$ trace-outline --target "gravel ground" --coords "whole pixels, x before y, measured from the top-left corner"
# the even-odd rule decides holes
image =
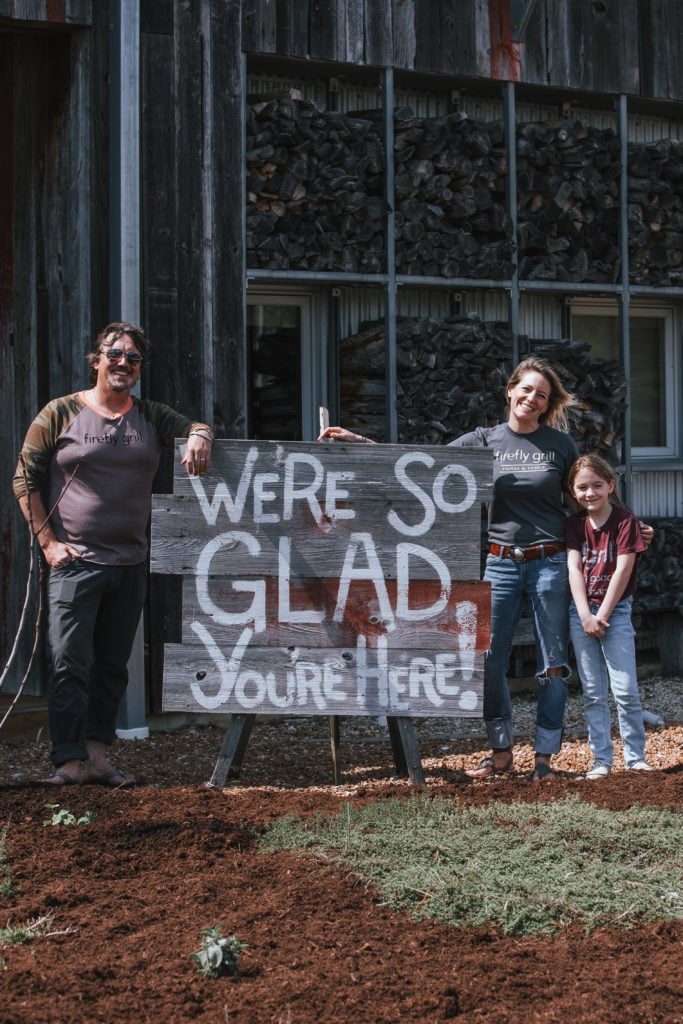
[[[230,780],[230,787],[287,787],[332,786],[333,776],[329,725],[327,717],[256,719],[239,780]],[[219,754],[225,730],[224,720],[213,719],[213,724],[192,725],[170,731],[156,730],[163,720],[153,719],[149,740],[117,741],[112,756],[113,762],[135,775],[141,783],[157,787],[199,785],[210,779]],[[482,719],[424,718],[415,721],[421,755],[429,785],[464,780],[463,769],[476,764],[489,751]],[[354,786],[383,785],[393,777],[393,762],[385,721],[373,718],[347,717],[340,721],[339,786],[350,791]],[[675,769],[683,764],[683,680],[646,672],[641,674],[640,687],[643,709],[664,719],[664,726],[647,726],[647,758],[657,769]],[[45,730],[40,728],[34,737],[10,738],[10,730],[0,735],[0,785],[23,785],[33,783],[49,772],[49,747]],[[591,763],[580,689],[570,685],[566,714],[565,742],[552,763],[561,773],[581,777]],[[515,767],[519,773],[531,772],[533,765],[532,739],[535,725],[536,701],[533,692],[513,693],[513,718],[516,732]],[[624,769],[613,706],[614,770]]]

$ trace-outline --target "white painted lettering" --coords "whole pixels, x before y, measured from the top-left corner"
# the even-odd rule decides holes
[[[381,615],[387,630],[393,630],[396,625],[384,579],[383,573],[371,533],[351,533],[340,576],[337,600],[333,620],[339,622],[343,621],[351,580],[367,580],[373,584],[379,602]],[[358,567],[354,565],[357,552],[360,546],[365,550],[366,564]]]
[[[430,550],[424,547],[410,543],[399,543],[396,548],[397,558],[397,587],[396,618],[408,621],[422,621],[433,617],[441,613],[447,605],[449,599],[451,587],[451,579],[449,571],[444,562]],[[434,568],[439,578],[441,585],[440,595],[433,605],[422,608],[409,608],[410,571],[410,556],[419,557]]]
[[[207,496],[201,477],[190,475],[189,479],[198,501],[206,522],[210,525],[215,525],[222,506],[224,506],[230,522],[234,524],[241,521],[253,472],[254,466],[258,458],[258,451],[257,447],[251,447],[247,453],[234,501],[225,481],[221,481],[217,486],[210,502]]]
[[[394,470],[396,478],[403,487],[417,498],[424,510],[424,515],[421,521],[411,526],[403,521],[392,508],[387,517],[388,523],[404,536],[420,536],[427,532],[435,522],[436,514],[434,503],[428,494],[408,476],[406,470],[410,463],[418,462],[430,468],[434,465],[434,458],[422,452],[411,452],[400,457],[395,464]]]
[[[284,508],[283,517],[284,521],[290,521],[293,517],[294,501],[306,501],[317,524],[321,524],[323,517],[322,509],[317,498],[317,493],[323,482],[325,474],[322,463],[315,457],[306,453],[290,453],[286,456],[285,463],[284,492]],[[313,471],[313,480],[299,484],[296,478],[297,468],[300,464],[310,467]]]
[[[268,513],[264,512],[263,507],[264,503],[273,502],[278,497],[274,491],[266,489],[266,485],[270,483],[276,483],[280,480],[278,474],[272,473],[257,473],[254,478],[253,487],[254,509],[254,523],[276,523],[280,521],[279,514],[272,512]]]
[[[200,555],[197,566],[195,583],[198,602],[202,611],[215,622],[225,625],[239,625],[253,621],[257,633],[266,629],[265,584],[264,580],[230,580],[233,591],[253,594],[253,600],[247,609],[237,612],[227,612],[218,607],[209,594],[209,581],[212,559],[223,547],[233,547],[237,544],[243,544],[252,556],[260,554],[260,545],[252,535],[242,531],[231,531],[217,536],[206,544]]]

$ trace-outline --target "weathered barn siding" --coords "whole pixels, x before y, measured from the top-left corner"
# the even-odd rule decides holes
[[[94,324],[101,318],[103,306],[103,279],[106,273],[106,215],[101,201],[107,148],[101,145],[101,112],[93,103],[93,78],[98,76],[102,52],[92,31],[9,33],[0,26],[0,67],[4,86],[0,103],[0,134],[3,157],[0,163],[0,194],[5,205],[0,232],[0,422],[4,442],[0,456],[0,535],[2,539],[2,589],[0,593],[0,658],[3,662],[14,641],[24,594],[28,556],[27,529],[10,490],[18,449],[30,420],[50,397],[70,392],[87,382],[85,356]],[[17,679],[21,678],[34,637],[29,627],[16,662]],[[66,5],[65,15],[89,18],[89,5]],[[41,4],[15,4],[24,16],[39,17]],[[41,687],[38,669],[29,682],[29,690]]]
[[[683,42],[679,0],[538,0],[530,3],[530,13],[522,31],[516,33],[511,10],[525,7],[506,0],[291,0],[246,0],[242,3],[244,48],[247,53],[296,57],[378,67],[393,65],[396,69],[517,81],[547,86],[683,100]]]

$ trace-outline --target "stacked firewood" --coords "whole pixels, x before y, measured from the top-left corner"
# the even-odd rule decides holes
[[[619,240],[620,143],[615,130],[586,126],[577,121],[537,122],[517,125],[517,252],[506,207],[508,162],[502,121],[481,122],[460,113],[422,119],[406,107],[394,110],[395,248],[397,273],[418,276],[499,280],[510,279],[517,255],[520,279],[617,284],[622,274]],[[265,269],[378,273],[386,271],[385,151],[381,110],[341,113],[323,110],[293,94],[251,99],[246,110],[247,164],[247,266]],[[679,285],[683,280],[683,142],[664,140],[629,146],[629,253],[631,282],[656,286]]]
[[[517,127],[517,165],[519,271],[521,279],[616,283],[619,279],[621,263],[618,240],[619,210],[620,147],[618,137],[613,130],[587,127],[578,122],[564,121],[522,124]]]
[[[254,268],[377,273],[385,271],[385,224],[388,207],[384,199],[384,148],[381,127],[370,118],[321,111],[311,102],[290,96],[260,99],[248,103],[246,117],[247,211],[246,244],[247,265]]]
[[[658,287],[683,284],[683,142],[669,139],[629,148],[629,259],[630,281],[634,284],[647,284]]]
[[[633,617],[637,632],[637,639],[649,635],[655,637],[663,674],[680,676],[683,672],[683,522],[680,517],[648,519],[655,531],[653,540],[648,549],[639,556],[638,575],[638,588],[634,596]]]
[[[479,426],[492,425],[506,418],[505,385],[512,368],[512,335],[505,323],[484,321],[472,314],[451,316],[441,320],[402,316],[397,323],[397,402],[399,442],[409,444],[443,444]],[[618,364],[590,356],[588,345],[563,339],[550,341],[522,339],[522,349],[550,360],[577,401],[570,413],[570,429],[581,451],[598,450],[615,463],[621,456],[625,387],[623,371]],[[341,414],[343,425],[380,440],[385,437],[385,338],[383,321],[362,324],[358,333],[340,342]]]
[[[400,274],[505,280],[513,274],[512,223],[506,211],[505,199],[508,165],[503,126],[500,121],[486,123],[470,119],[462,112],[434,118],[417,118],[408,107],[395,111],[396,272]]]

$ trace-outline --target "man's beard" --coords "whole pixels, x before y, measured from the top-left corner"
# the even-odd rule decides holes
[[[133,385],[131,378],[122,379],[118,376],[115,377],[111,372],[108,376],[108,385],[112,391],[119,392],[124,392],[130,390]]]

